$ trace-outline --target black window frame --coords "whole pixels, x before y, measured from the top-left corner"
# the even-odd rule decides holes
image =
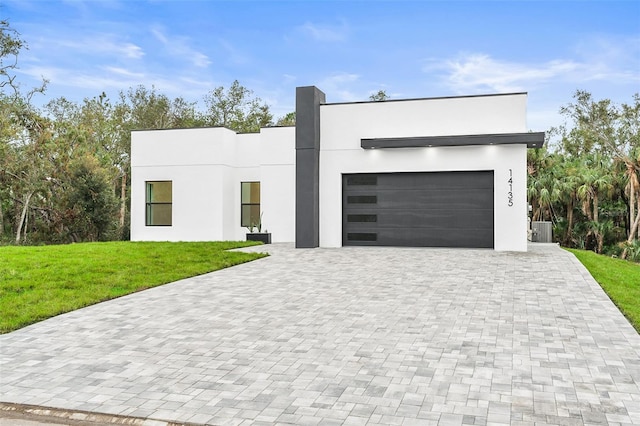
[[[145,181],[145,226],[160,227],[168,227],[172,226],[173,220],[172,210],[173,198],[173,180],[151,180],[149,181]],[[171,183],[171,202],[152,202],[150,199],[150,190],[149,192],[150,185],[156,183]],[[149,222],[151,217],[150,213],[154,205],[171,205],[170,224],[153,224]]]
[[[245,206],[258,206],[258,215],[260,215],[261,209],[260,211],[261,202],[255,203],[243,203],[243,192],[244,184],[258,184],[259,186],[258,190],[260,195],[261,193],[261,181],[242,181],[241,184],[240,199],[241,203],[240,214],[240,223],[241,227],[245,227],[249,228],[254,227],[257,223],[251,223],[247,224],[243,222],[243,212]],[[260,202],[261,200],[261,195],[260,196]],[[260,217],[257,218],[260,220]]]

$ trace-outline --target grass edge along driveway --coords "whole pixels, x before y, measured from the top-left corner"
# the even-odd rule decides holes
[[[591,251],[571,249],[565,249],[574,254],[601,286],[605,292],[613,302],[625,316],[636,330],[640,333],[640,264],[597,254]]]
[[[231,252],[227,250],[256,244],[251,242],[105,242],[47,246],[0,246],[0,335],[60,314],[139,291],[182,279],[210,272],[267,256],[262,253]]]

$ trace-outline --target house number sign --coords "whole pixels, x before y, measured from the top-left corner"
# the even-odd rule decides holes
[[[509,207],[513,207],[513,176],[512,169],[509,169],[509,177],[508,182],[509,186],[509,190],[507,194],[508,203],[507,203]]]

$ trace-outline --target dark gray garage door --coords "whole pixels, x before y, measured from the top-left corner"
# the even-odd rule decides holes
[[[471,247],[494,248],[494,184],[493,171],[465,172],[350,174],[343,175],[343,245],[364,245],[434,247]]]

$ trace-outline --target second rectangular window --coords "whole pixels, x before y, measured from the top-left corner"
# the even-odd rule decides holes
[[[257,227],[261,219],[260,216],[260,182],[241,182],[241,227]]]
[[[146,226],[172,226],[172,181],[146,181]]]

